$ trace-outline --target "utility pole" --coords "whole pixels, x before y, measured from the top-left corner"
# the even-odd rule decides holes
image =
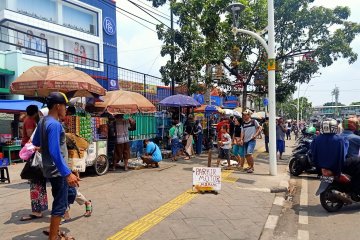
[[[171,30],[171,35],[172,33],[171,40],[171,44],[172,48],[171,55],[171,63],[173,69],[174,63],[174,57],[175,59],[174,52],[174,35],[173,18],[173,12],[172,7],[170,2],[170,12]],[[173,72],[172,71],[171,78],[171,94],[174,95],[175,95],[175,81]]]

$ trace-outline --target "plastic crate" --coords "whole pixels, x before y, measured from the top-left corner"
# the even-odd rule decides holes
[[[9,165],[9,159],[7,158],[4,158],[0,159],[0,168],[3,167],[5,167]]]

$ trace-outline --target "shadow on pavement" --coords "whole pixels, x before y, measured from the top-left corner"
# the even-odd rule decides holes
[[[31,213],[31,209],[23,209],[12,213],[10,219],[3,223],[6,224],[13,224],[22,225],[27,224],[33,222],[50,222],[50,221],[49,217],[47,217],[50,213],[50,211],[46,211],[42,213],[44,217],[27,221],[20,221],[21,217],[26,216],[27,216]],[[30,206],[30,201],[29,204]]]
[[[338,215],[353,214],[357,214],[360,210],[360,205],[359,203],[355,203],[348,206],[345,206],[338,211],[339,212],[334,212],[332,213],[328,212],[322,207],[320,203],[320,198],[319,201],[317,205],[314,205],[306,207],[307,211],[309,216],[316,217],[328,217],[332,215]],[[294,209],[299,209],[301,205],[297,204],[295,206],[294,204]],[[296,211],[297,216],[299,212],[300,211]]]
[[[44,236],[43,231],[48,229],[47,227],[45,228],[41,228],[24,234],[17,236],[15,236],[11,239],[14,240],[25,240],[29,239],[34,240],[32,239],[41,240],[47,240],[48,238],[49,237],[45,235]],[[63,231],[67,233],[69,232],[69,230],[65,228],[61,228],[61,231]]]
[[[30,189],[29,183],[26,182],[23,182],[19,183],[6,185],[2,186],[5,188],[14,189],[22,190],[23,189]]]

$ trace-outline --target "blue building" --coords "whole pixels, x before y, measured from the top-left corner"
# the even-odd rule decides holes
[[[116,20],[116,13],[115,2],[110,0],[4,0],[0,0],[0,15],[1,33],[0,54],[0,94],[9,93],[9,85],[18,76],[32,66],[51,64],[57,64],[71,66],[81,69],[93,76],[106,89],[118,89],[118,69],[109,69],[109,66],[118,66],[117,51]],[[9,98],[22,98],[11,96]]]

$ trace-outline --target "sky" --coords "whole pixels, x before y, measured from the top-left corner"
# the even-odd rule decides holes
[[[135,19],[148,27],[147,28],[123,15],[118,12],[117,17],[118,48],[119,66],[156,76],[161,77],[159,70],[161,66],[165,65],[170,57],[161,57],[160,52],[162,43],[157,37],[155,26],[138,19],[128,14],[127,15]],[[312,102],[313,106],[318,106],[333,100],[331,92],[336,86],[340,89],[339,102],[345,104],[360,101],[360,36],[357,36],[351,45],[354,51],[359,54],[359,59],[350,66],[346,60],[339,60],[329,67],[320,69],[320,73],[315,75],[309,84],[304,84],[300,86],[300,91],[294,92],[294,98],[301,97],[307,97]],[[330,8],[338,6],[348,6],[351,10],[351,15],[349,20],[360,23],[360,0],[315,0],[314,4]],[[158,22],[136,7],[127,0],[117,0],[117,6],[125,10],[142,17],[154,23]],[[156,17],[170,27],[170,21],[165,18],[169,18],[170,12],[168,4],[151,11],[159,11],[165,14],[164,18],[157,16]],[[144,0],[132,0],[142,6],[151,5],[151,2]]]

